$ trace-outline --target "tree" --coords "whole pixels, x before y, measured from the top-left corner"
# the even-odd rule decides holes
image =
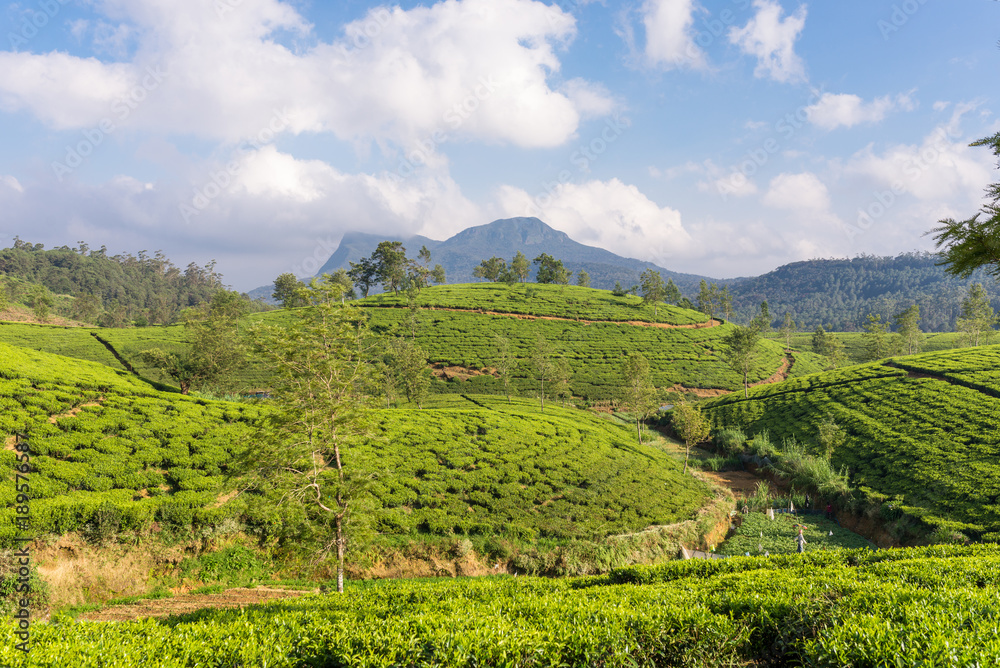
[[[657,306],[664,298],[666,294],[666,287],[659,272],[651,269],[646,269],[640,276],[641,293],[643,302],[648,304],[651,303],[654,308],[654,319],[657,315]]]
[[[510,396],[510,387],[513,374],[517,367],[518,362],[511,349],[510,340],[506,337],[495,334],[494,339],[497,355],[495,362],[498,376],[503,388],[509,404],[511,403]]]
[[[589,273],[585,271],[581,270],[577,276],[577,285],[585,288],[589,288],[591,284],[590,277]]]
[[[754,326],[747,327],[735,325],[732,331],[721,340],[726,349],[722,356],[725,363],[736,372],[742,375],[745,392],[745,397],[748,397],[749,375],[759,355],[758,344],[760,333]]]
[[[398,338],[391,341],[388,363],[396,379],[396,385],[402,388],[408,402],[415,403],[418,408],[422,408],[422,404],[426,397],[430,382],[430,374],[427,364],[427,354],[413,339]]]
[[[865,342],[866,358],[871,361],[882,359],[888,355],[890,351],[888,339],[888,331],[879,314],[868,314],[866,322],[864,326],[865,332],[862,336]]]
[[[354,283],[361,293],[363,297],[367,297],[371,287],[377,283],[378,268],[372,258],[363,258],[356,263],[350,262],[350,269],[347,273],[349,277]]]
[[[640,352],[632,352],[623,362],[620,371],[622,382],[620,389],[620,394],[622,402],[627,409],[635,418],[638,440],[642,443],[641,421],[645,419],[656,406],[656,390],[652,383],[649,363],[646,357]]]
[[[530,273],[530,265],[527,258],[522,252],[518,251],[512,260],[510,266],[511,271],[518,281],[522,283],[526,282]]]
[[[794,321],[790,312],[785,312],[784,319],[782,325],[779,331],[782,337],[785,341],[785,349],[791,349],[791,336],[796,330],[796,326]]]
[[[719,293],[719,308],[726,321],[732,322],[733,308],[732,298],[728,290],[728,286],[724,285]]]
[[[440,264],[436,264],[431,271],[431,280],[436,284],[440,285],[446,283],[446,275],[444,267]]]
[[[941,226],[930,231],[935,234],[934,238],[938,249],[944,248],[940,264],[945,266],[948,273],[967,279],[976,269],[983,267],[996,278],[1000,279],[1000,183],[994,183],[986,188],[987,201],[978,213],[968,220],[958,221],[947,219],[939,221]],[[990,148],[996,157],[1000,157],[1000,132],[990,137],[981,139],[971,144],[972,147],[985,146]]]
[[[329,281],[331,285],[339,287],[341,291],[341,300],[342,304],[348,300],[352,300],[356,298],[352,281],[348,274],[347,269],[339,268],[331,275]]]
[[[683,474],[687,471],[691,447],[707,439],[710,434],[710,427],[708,421],[698,408],[685,402],[682,402],[675,406],[671,413],[672,426],[680,438],[684,441],[686,448],[686,454]]]
[[[7,310],[10,306],[8,294],[5,285],[0,281],[0,312]]]
[[[279,275],[274,281],[274,290],[272,294],[272,298],[281,303],[283,308],[295,308],[307,305],[307,300],[303,292],[305,285],[290,272]]]
[[[987,343],[993,332],[992,327],[998,321],[983,285],[978,283],[970,286],[967,297],[962,301],[961,314],[956,322],[957,330],[965,334],[965,343],[970,346],[977,346],[981,343]]]
[[[566,270],[561,260],[558,260],[544,253],[534,259],[533,263],[539,266],[536,276],[536,282],[542,284],[567,284],[570,276],[572,272]]]
[[[234,369],[245,360],[246,350],[237,333],[238,319],[248,311],[248,304],[238,293],[221,290],[210,301],[184,312],[184,326],[186,337],[190,344],[190,349],[184,353],[165,351],[159,348],[153,348],[142,351],[139,356],[147,363],[160,369],[177,383],[184,395],[192,390],[219,379]]]
[[[678,305],[682,302],[683,297],[679,289],[673,281],[672,278],[669,278],[665,290],[664,301],[671,304]]]
[[[531,359],[534,376],[539,382],[539,394],[541,411],[544,412],[545,386],[546,381],[552,379],[555,370],[553,360],[554,350],[551,344],[539,333],[532,351]]]
[[[827,412],[822,420],[817,427],[817,438],[822,456],[829,462],[835,449],[845,441],[846,437],[846,433],[842,427],[837,424],[831,413]]]
[[[400,241],[383,241],[378,244],[370,259],[374,263],[376,270],[376,280],[383,284],[383,289],[387,291],[391,289],[397,296],[407,275],[408,262],[406,256],[406,250]]]
[[[494,256],[487,260],[483,260],[473,271],[473,276],[477,278],[481,278],[487,281],[494,282],[500,280],[507,268],[506,262],[501,258]]]
[[[710,286],[703,278],[700,283],[699,292],[696,299],[697,301],[698,310],[712,318],[717,313],[718,291],[717,287],[713,282]]]
[[[47,321],[54,303],[54,299],[52,294],[46,286],[39,285],[34,288],[32,295],[32,302],[33,312],[36,318],[42,321]]]
[[[72,317],[79,321],[89,323],[96,323],[98,317],[101,309],[101,302],[99,298],[92,293],[88,293],[79,295],[74,299],[71,312]]]
[[[913,354],[919,352],[922,342],[922,332],[919,327],[920,313],[920,306],[915,304],[893,317],[897,328],[897,332],[902,339],[904,348],[907,354]]]
[[[759,313],[751,320],[751,326],[756,328],[762,335],[765,335],[771,331],[771,318],[767,301],[762,301],[759,307]]]
[[[570,384],[572,377],[572,370],[568,360],[564,357],[559,357],[553,364],[551,383],[552,393],[555,397],[561,399],[563,405],[565,408],[566,398],[572,396],[572,390]]]
[[[363,492],[368,478],[360,469],[346,467],[347,455],[353,446],[371,438],[373,430],[369,416],[369,398],[359,393],[369,382],[371,350],[366,348],[364,318],[354,305],[341,303],[342,289],[325,278],[313,280],[306,292],[310,305],[295,312],[293,322],[279,326],[257,326],[253,331],[255,353],[274,371],[270,406],[255,437],[235,465],[246,489],[275,490],[283,503],[300,503],[309,518],[326,527],[333,523],[333,540],[323,543],[322,552],[337,549],[337,591],[343,592],[345,555],[347,544],[346,528],[353,506]]]

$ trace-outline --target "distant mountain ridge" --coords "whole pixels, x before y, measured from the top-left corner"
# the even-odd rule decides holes
[[[556,230],[537,218],[520,217],[493,221],[488,224],[465,229],[445,241],[437,241],[421,236],[402,237],[354,232],[345,233],[338,247],[316,274],[331,273],[341,268],[348,269],[350,264],[370,255],[381,241],[402,241],[409,257],[415,257],[421,246],[426,246],[432,252],[432,264],[440,263],[445,269],[448,283],[465,283],[477,281],[472,272],[483,260],[495,256],[510,261],[518,251],[524,253],[530,261],[544,253],[562,261],[573,273],[572,282],[581,271],[587,271],[593,288],[612,289],[617,281],[627,288],[639,283],[639,275],[647,269],[658,270],[666,281],[670,277],[684,292],[696,292],[702,276],[675,272],[649,262],[623,257],[604,249],[578,243],[563,232]],[[264,286],[251,292],[251,296],[270,298],[271,286]]]

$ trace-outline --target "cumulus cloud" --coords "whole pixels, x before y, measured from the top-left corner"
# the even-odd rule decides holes
[[[694,21],[694,13],[700,8],[695,0],[646,0],[642,8],[642,19],[646,36],[645,57],[648,64],[669,69],[688,67],[695,69],[706,68],[707,61],[704,51],[696,45],[692,28]]]
[[[26,110],[58,129],[93,127],[113,113],[115,105],[132,98],[152,68],[167,73],[157,91],[144,90],[127,122],[135,128],[235,142],[259,131],[274,112],[292,100],[290,132],[328,132],[346,141],[389,143],[405,147],[430,136],[457,137],[529,147],[559,146],[575,133],[582,116],[606,113],[613,105],[605,90],[581,79],[556,87],[549,80],[561,68],[556,49],[569,43],[576,35],[575,18],[560,9],[531,0],[453,0],[411,10],[378,8],[345,27],[342,37],[330,43],[316,42],[311,27],[290,3],[277,0],[244,0],[234,3],[193,0],[106,0],[99,7],[119,22],[113,34],[137,41],[133,59],[110,63],[58,53],[0,52],[0,107],[9,110]],[[311,47],[294,49],[284,45],[278,37],[289,34]]]
[[[903,94],[879,97],[870,102],[866,102],[857,95],[825,93],[816,103],[806,108],[809,121],[822,128],[832,130],[841,127],[851,127],[861,124],[874,124],[880,122],[889,114],[897,110],[912,111],[916,106],[910,94]]]
[[[105,243],[111,252],[133,252],[139,248],[161,249],[177,262],[219,260],[219,269],[230,283],[244,291],[266,283],[281,273],[291,271],[303,277],[318,268],[333,252],[343,232],[360,230],[385,235],[423,234],[442,239],[464,228],[485,222],[484,211],[464,197],[458,185],[446,175],[430,171],[403,178],[390,173],[352,174],[341,172],[318,160],[298,160],[269,145],[233,156],[228,162],[205,162],[192,171],[187,182],[146,182],[122,175],[95,186],[69,178],[60,184],[53,176],[20,186],[15,179],[0,176],[0,209],[8,222],[0,232],[0,244],[8,244],[14,233],[34,242],[60,246],[73,239],[86,239],[93,248]]]
[[[743,53],[753,56],[759,61],[755,69],[755,76],[785,83],[794,83],[806,80],[804,63],[794,50],[795,44],[804,27],[807,13],[806,6],[802,5],[790,16],[782,18],[784,12],[780,3],[775,0],[753,0],[753,6],[757,10],[754,17],[742,28],[734,27],[730,29],[728,36],[731,43],[739,47]]]
[[[617,179],[606,181],[593,180],[580,184],[560,184],[549,194],[534,199],[524,190],[509,186],[500,187],[498,194],[499,209],[507,216],[536,216],[582,243],[599,246],[625,256],[656,262],[661,265],[689,249],[692,239],[683,226],[680,212],[668,207],[661,207],[646,196],[636,186],[626,184]]]
[[[814,174],[810,172],[796,173],[782,173],[772,179],[767,192],[763,197],[763,203],[774,208],[802,211],[824,212],[830,209],[831,203],[829,192],[825,184]]]

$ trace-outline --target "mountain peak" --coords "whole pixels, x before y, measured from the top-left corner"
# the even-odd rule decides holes
[[[533,246],[551,243],[567,243],[571,241],[567,234],[556,230],[536,217],[516,217],[505,219],[499,219],[484,225],[469,228],[455,235],[450,241],[465,243],[476,240],[482,243],[493,244],[499,247],[522,246]]]

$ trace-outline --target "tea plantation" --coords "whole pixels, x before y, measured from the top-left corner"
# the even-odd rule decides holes
[[[456,396],[439,398],[425,410],[397,409],[375,411],[380,437],[345,454],[346,464],[373,475],[371,520],[382,542],[396,544],[423,536],[505,537],[519,542],[592,540],[689,519],[709,500],[708,486],[680,473],[678,463],[659,450],[638,443],[629,427],[591,413],[549,405],[543,414],[533,402]],[[33,530],[36,535],[79,531],[99,536],[114,533],[143,535],[152,529],[205,535],[242,529],[263,538],[287,538],[295,530],[275,512],[275,499],[245,494],[223,505],[220,498],[231,490],[224,477],[232,460],[251,436],[255,419],[268,408],[241,403],[215,402],[158,392],[133,376],[96,364],[0,344],[0,438],[7,439],[8,448],[0,452],[0,538],[8,547],[14,534],[13,433],[26,434],[33,457],[31,478]]]
[[[114,668],[220,666],[318,667],[463,666],[687,666],[700,668],[753,665],[986,667],[1000,664],[1000,610],[995,601],[1000,578],[1000,550],[997,546],[939,547],[889,551],[845,550],[794,555],[680,562],[616,570],[605,576],[571,579],[544,579],[506,576],[473,580],[405,581],[354,584],[345,594],[320,595],[236,610],[210,610],[164,619],[112,623],[75,622],[65,619],[32,628],[32,650],[26,661],[16,653],[12,628],[0,630],[0,661],[33,667]]]
[[[747,400],[738,394],[712,400],[705,405],[715,427],[739,426],[752,435],[768,430],[772,441],[793,436],[804,443],[814,441],[818,423],[827,412],[846,430],[846,442],[834,451],[831,462],[837,467],[847,467],[852,481],[873,499],[883,501],[886,512],[904,512],[944,531],[960,532],[977,539],[1000,540],[1000,379],[1000,345],[923,354],[842,369],[753,390]]]

